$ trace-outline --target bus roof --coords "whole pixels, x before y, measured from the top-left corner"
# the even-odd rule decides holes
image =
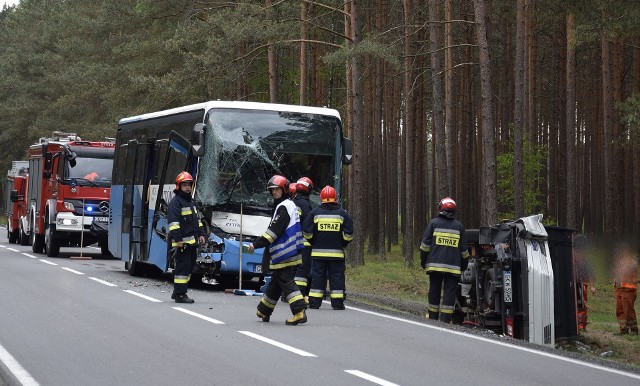
[[[176,108],[150,113],[124,118],[119,121],[119,124],[125,124],[143,120],[167,116],[190,111],[203,110],[205,112],[212,108],[227,108],[272,111],[277,111],[303,113],[325,115],[333,116],[340,119],[340,115],[337,110],[324,107],[312,107],[296,105],[275,104],[267,103],[239,101],[210,101]]]

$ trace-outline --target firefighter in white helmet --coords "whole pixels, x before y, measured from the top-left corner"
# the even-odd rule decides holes
[[[431,220],[425,229],[420,247],[420,254],[421,266],[430,276],[430,284],[428,296],[428,318],[448,323],[452,321],[458,283],[460,279],[462,260],[468,258],[467,244],[464,233],[465,229],[461,222],[455,219],[456,202],[451,198],[446,197],[439,201],[438,208],[439,212],[437,216]],[[441,292],[444,286],[444,295],[441,304]]]

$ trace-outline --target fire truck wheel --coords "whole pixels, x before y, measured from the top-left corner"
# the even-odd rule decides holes
[[[32,251],[35,253],[41,253],[43,252],[44,244],[44,237],[41,235],[36,234],[34,230],[33,232],[32,230],[30,238],[30,242],[32,246]]]
[[[45,233],[45,241],[44,246],[47,257],[56,257],[59,255],[60,247],[60,243],[56,240],[54,236],[54,232],[49,225],[48,227],[47,225]]]
[[[29,245],[29,237],[24,231],[22,227],[20,225],[19,240],[20,245],[25,246]]]
[[[16,230],[12,232],[8,231],[8,239],[9,243],[14,244],[16,244],[17,243],[19,234],[18,235],[18,230]]]

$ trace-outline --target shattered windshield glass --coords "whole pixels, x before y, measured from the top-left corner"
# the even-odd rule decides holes
[[[336,141],[341,131],[340,121],[335,117],[312,114],[255,110],[233,109],[212,109],[208,115],[205,137],[205,156],[200,160],[196,196],[198,200],[206,205],[223,206],[242,204],[257,207],[268,207],[272,205],[272,198],[266,188],[267,181],[275,174],[283,175],[293,182],[304,176],[311,178],[316,188],[312,195],[312,201],[319,202],[318,192],[324,185],[334,185]]]

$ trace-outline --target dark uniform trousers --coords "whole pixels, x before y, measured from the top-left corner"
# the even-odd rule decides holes
[[[330,292],[331,307],[336,308],[344,308],[345,278],[345,274],[346,264],[343,258],[330,259],[313,259],[312,266],[312,279],[310,291],[317,295],[309,297],[309,306],[312,308],[319,308],[322,302],[323,296],[326,286],[328,276]]]
[[[456,297],[457,288],[459,280],[459,275],[455,275],[436,271],[429,272],[430,280],[430,284],[428,296],[429,304],[428,310],[429,318],[435,320],[439,320],[447,323],[451,322],[453,316]],[[443,292],[442,305],[440,305],[441,297],[441,292]]]
[[[188,289],[188,284],[190,280],[192,272],[194,268],[197,256],[197,247],[194,245],[185,245],[181,248],[176,248],[175,259],[175,269],[173,270],[174,278],[174,295],[182,294],[186,294]]]
[[[311,278],[311,267],[312,263],[311,258],[311,247],[305,247],[302,251],[302,264],[297,265],[294,269],[294,278],[295,282],[298,286],[302,294],[306,297],[309,293],[309,289]]]
[[[289,304],[292,314],[296,314],[307,308],[305,300],[298,287],[293,280],[293,271],[291,266],[278,269],[271,270],[271,280],[260,302],[257,307],[258,311],[265,315],[271,315],[277,303],[278,299],[283,296]]]

